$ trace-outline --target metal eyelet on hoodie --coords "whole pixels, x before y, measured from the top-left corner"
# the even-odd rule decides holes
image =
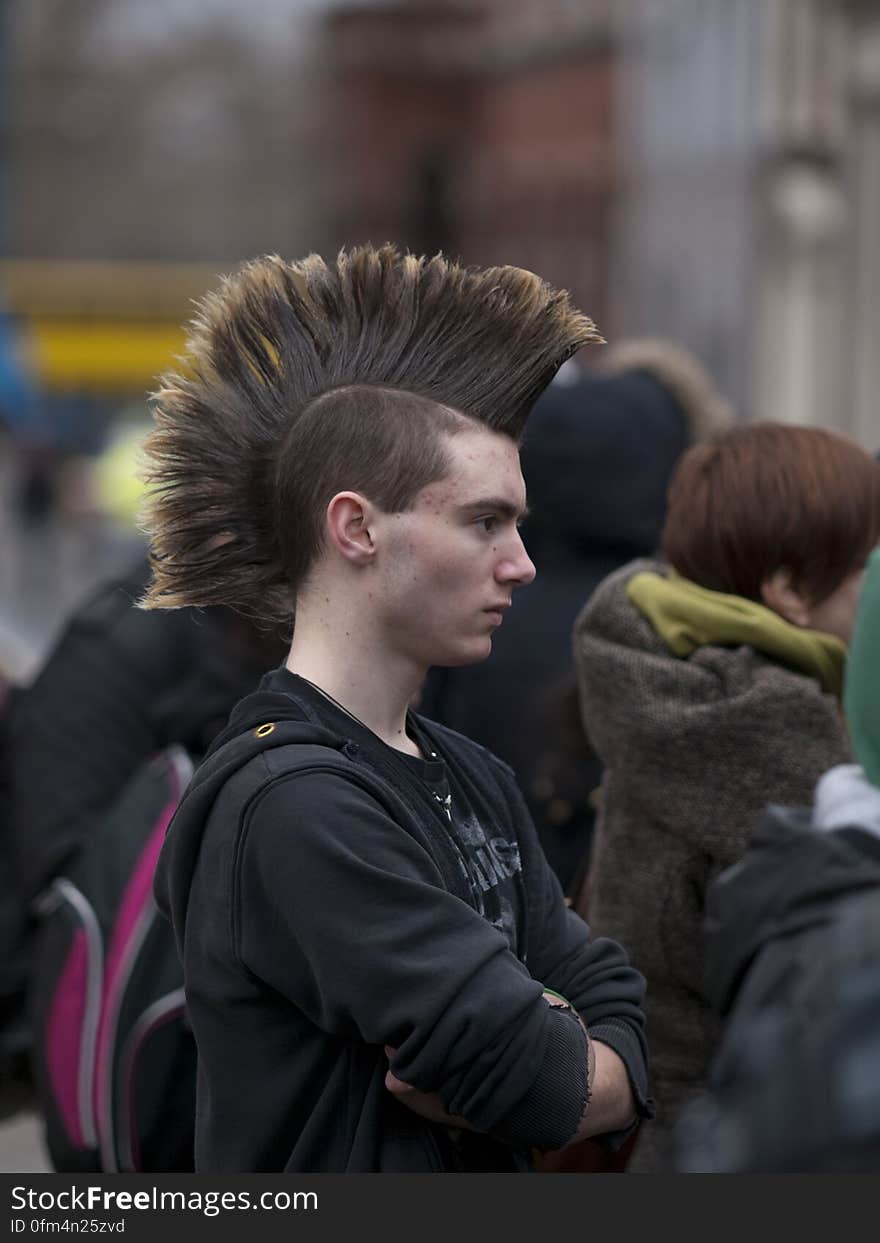
[[[275,723],[265,723],[257,728],[254,735],[258,738],[262,738],[267,736],[273,732],[275,728]]]

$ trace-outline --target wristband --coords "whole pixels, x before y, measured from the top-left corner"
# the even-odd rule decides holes
[[[544,986],[543,990],[545,994],[548,994],[557,999],[562,1004],[556,1005],[548,1001],[548,1005],[552,1008],[560,1009],[565,1007],[577,1015],[577,1012],[569,1001],[563,995],[552,989]]]
[[[565,1011],[573,1016],[578,1022],[582,1029],[587,1045],[587,1073],[586,1096],[584,1107],[584,1113],[588,1110],[591,1103],[595,1070],[595,1051],[593,1043],[579,1014],[569,1000],[555,990],[544,986],[544,993],[558,1000],[559,1004],[555,1004],[548,1000],[547,1005],[552,1009]]]

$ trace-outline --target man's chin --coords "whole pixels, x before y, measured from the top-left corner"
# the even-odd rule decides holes
[[[484,636],[462,647],[454,652],[450,651],[444,654],[443,658],[435,660],[433,664],[437,666],[450,668],[461,667],[481,662],[491,654],[492,648],[492,636]]]

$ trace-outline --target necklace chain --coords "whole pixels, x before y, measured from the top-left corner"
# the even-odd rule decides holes
[[[330,694],[325,690],[307,678],[302,675],[298,675],[310,686],[347,715],[353,720],[364,728],[373,733],[365,723]]]
[[[374,733],[365,723],[330,694],[312,681],[302,675],[298,675],[311,687],[369,732]],[[451,805],[453,796],[449,792],[444,796],[435,790],[432,790],[433,797],[442,808],[451,823],[452,817]],[[433,749],[428,752],[428,759],[436,762],[439,758],[437,754]]]

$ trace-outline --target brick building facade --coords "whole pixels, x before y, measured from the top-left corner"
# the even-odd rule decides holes
[[[325,18],[322,57],[328,85],[327,138],[333,149],[327,165],[335,192],[330,196],[332,229],[340,241],[392,239],[417,251],[446,251],[474,263],[513,263],[532,268],[566,288],[602,323],[606,303],[609,219],[615,190],[613,112],[615,51],[610,16],[602,5],[537,4],[530,0],[448,3],[355,5],[332,12]]]

